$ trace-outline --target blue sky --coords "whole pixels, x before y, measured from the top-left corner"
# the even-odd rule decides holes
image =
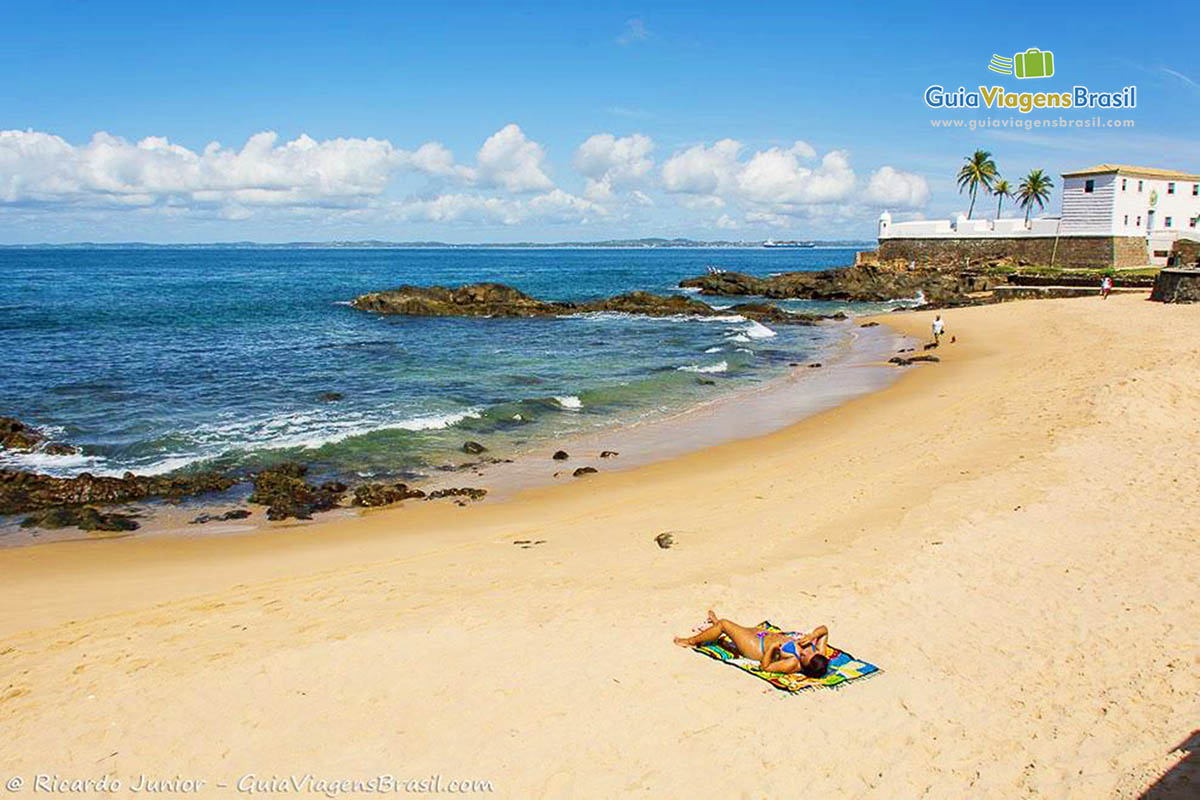
[[[0,242],[75,241],[195,241],[371,238],[501,241],[657,236],[740,239],[869,237],[883,207],[898,215],[941,217],[967,208],[952,179],[965,154],[977,146],[990,150],[1008,178],[1038,167],[1055,173],[1108,160],[1200,171],[1200,57],[1189,33],[1193,7],[1168,2],[1148,11],[1108,2],[1052,7],[1033,17],[1016,5],[977,10],[963,4],[926,4],[918,11],[874,3],[813,7],[765,3],[718,9],[694,3],[488,4],[339,3],[307,8],[295,3],[204,4],[44,2],[8,8],[0,38],[0,175]],[[1052,130],[933,130],[931,118],[984,118],[988,113],[934,112],[921,99],[933,82],[952,88],[998,84],[1014,91],[1138,87],[1138,108],[1103,116],[1135,120],[1134,129]],[[1021,81],[986,71],[988,59],[1037,46],[1055,52],[1057,75],[1043,81]]]

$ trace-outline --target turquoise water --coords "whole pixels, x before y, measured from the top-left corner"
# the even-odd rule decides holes
[[[844,265],[852,261],[852,250],[590,250],[24,249],[0,250],[8,294],[0,303],[0,334],[5,344],[5,376],[0,388],[0,415],[14,415],[84,449],[80,456],[2,455],[0,463],[59,474],[157,473],[196,467],[248,469],[286,459],[304,459],[320,475],[354,477],[413,474],[465,458],[459,449],[466,438],[484,442],[498,457],[561,435],[629,422],[680,408],[779,375],[791,362],[818,359],[845,331],[844,326],[767,328],[739,317],[658,320],[610,313],[579,318],[520,320],[381,317],[354,310],[345,303],[359,293],[406,283],[451,285],[498,280],[545,299],[582,300],[642,289],[663,293],[710,265],[756,274]],[[790,302],[785,307],[809,311],[871,310],[843,304]],[[343,397],[332,403],[318,399],[330,391]],[[708,298],[716,306],[746,300]]]

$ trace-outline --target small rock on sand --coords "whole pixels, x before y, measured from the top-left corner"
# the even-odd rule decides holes
[[[553,454],[552,458],[555,460],[565,460],[569,459],[569,454],[562,450],[558,450]]]
[[[576,468],[572,474],[576,478],[599,472],[596,468],[588,466]]]
[[[674,539],[671,533],[665,532],[659,534],[655,537],[655,541],[661,549],[666,549],[672,547],[674,543]]]
[[[477,455],[487,451],[487,448],[483,445],[474,441],[468,441],[463,444],[462,449],[465,453]]]

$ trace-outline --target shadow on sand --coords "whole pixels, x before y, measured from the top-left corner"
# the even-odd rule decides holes
[[[1172,750],[1182,752],[1180,760],[1165,774],[1141,795],[1141,800],[1174,800],[1186,798],[1195,798],[1200,796],[1200,756],[1196,753],[1200,748],[1200,730],[1196,730]]]

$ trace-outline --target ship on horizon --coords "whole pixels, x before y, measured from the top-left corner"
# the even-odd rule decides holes
[[[810,248],[815,247],[815,242],[809,241],[787,240],[776,241],[771,239],[762,242],[762,247],[771,248]]]

